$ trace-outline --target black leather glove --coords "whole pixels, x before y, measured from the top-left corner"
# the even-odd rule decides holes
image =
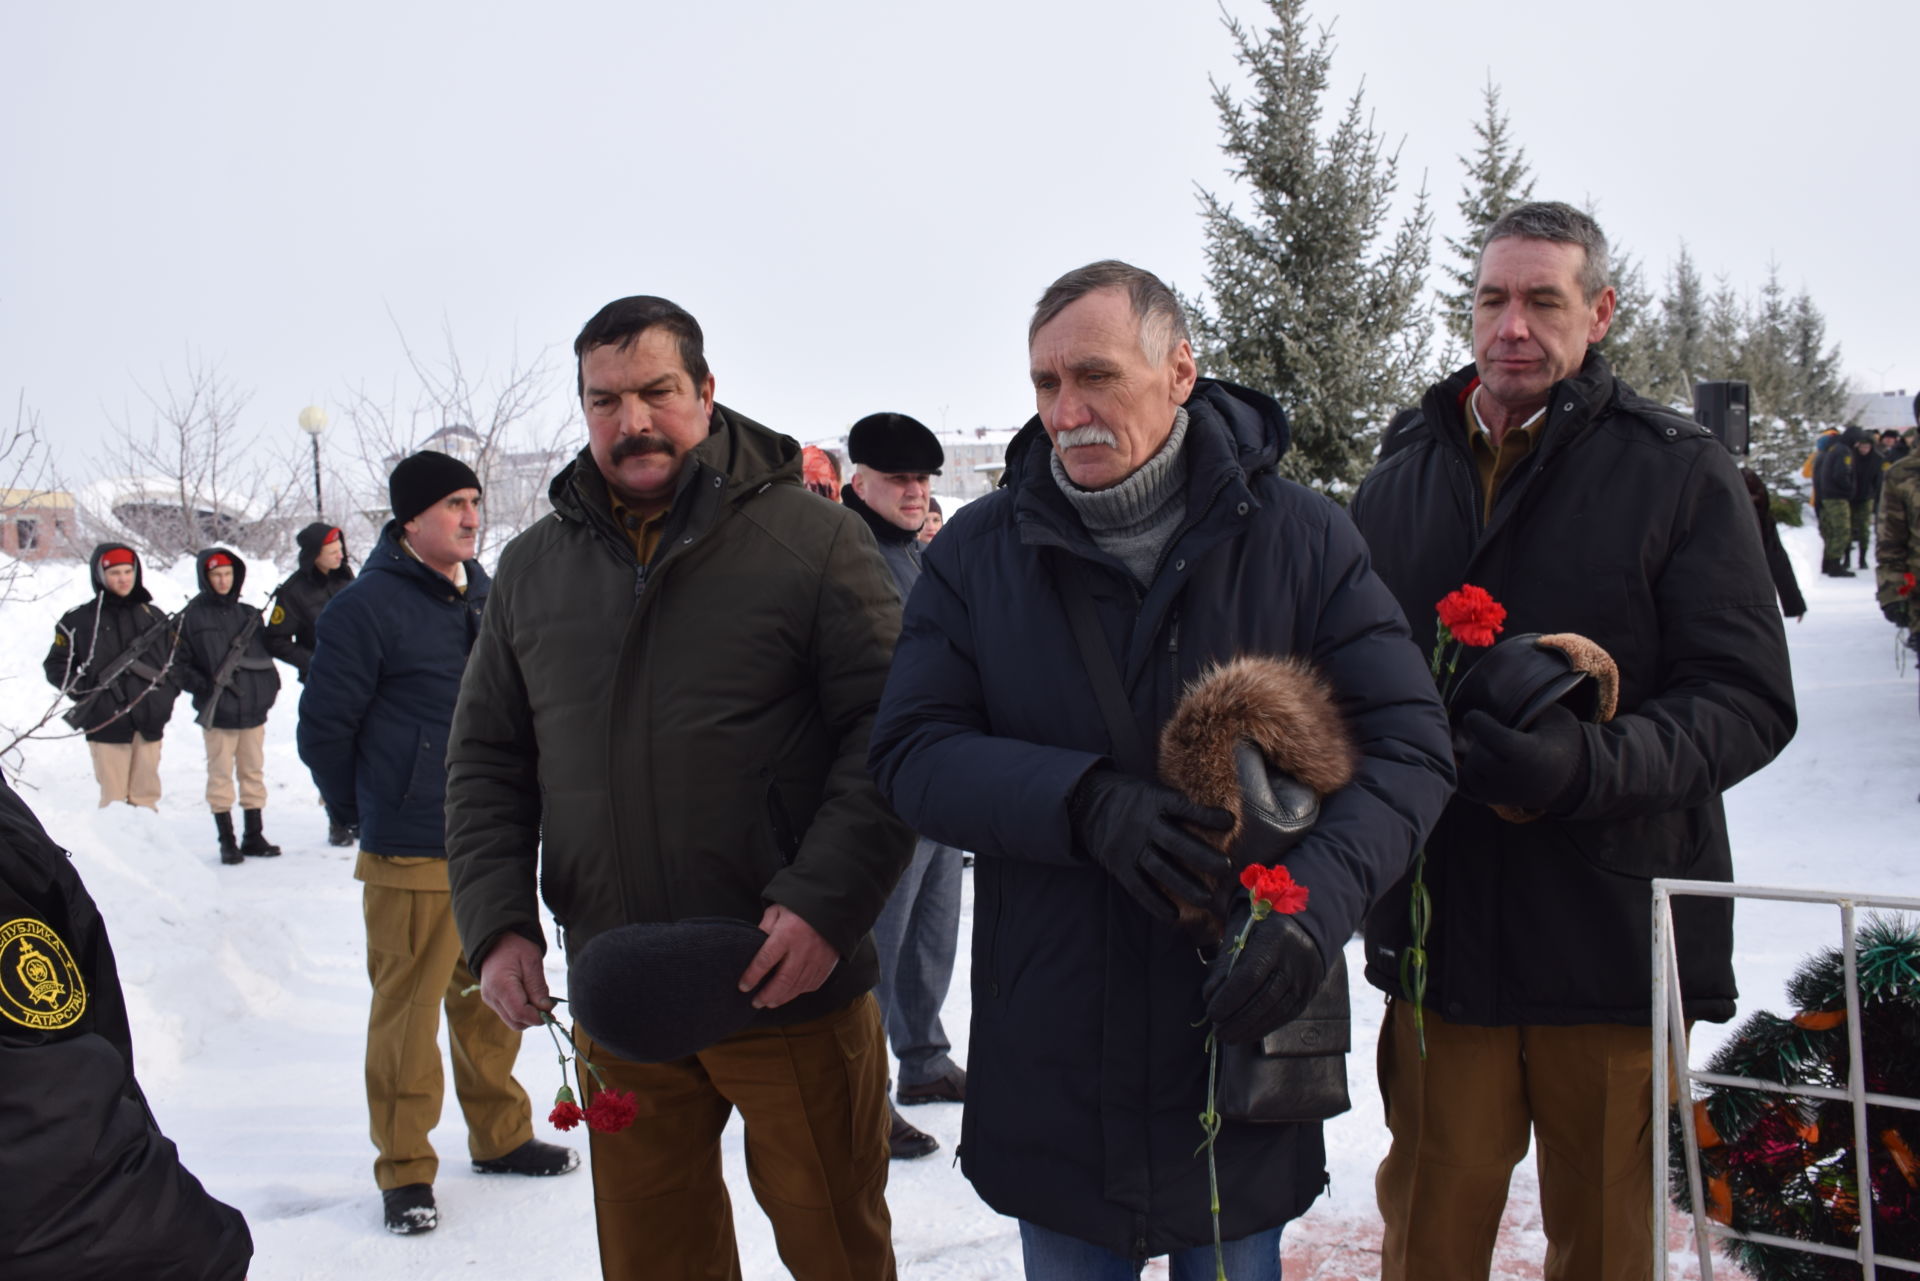
[[[1115,878],[1154,919],[1171,923],[1178,912],[1169,895],[1204,910],[1212,898],[1204,876],[1231,879],[1235,873],[1228,857],[1191,832],[1186,824],[1223,831],[1232,827],[1232,816],[1224,810],[1197,805],[1173,789],[1112,770],[1093,770],[1082,779],[1070,800],[1070,820],[1077,850]]]
[[[1880,607],[1887,621],[1897,627],[1909,627],[1908,600],[1903,597],[1882,603]]]
[[[1325,979],[1326,965],[1314,940],[1292,916],[1273,913],[1253,925],[1242,951],[1235,960],[1230,945],[1245,926],[1252,909],[1245,895],[1228,920],[1224,944],[1211,962],[1202,991],[1207,1019],[1214,1023],[1219,1040],[1230,1045],[1256,1041],[1300,1015]]]
[[[1525,810],[1558,814],[1574,807],[1586,792],[1588,753],[1582,723],[1564,705],[1551,705],[1525,732],[1508,729],[1484,711],[1471,711],[1453,733],[1459,793],[1470,800],[1489,805],[1504,805]]]

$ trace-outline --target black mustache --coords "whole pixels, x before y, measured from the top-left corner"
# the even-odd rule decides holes
[[[677,452],[672,442],[661,436],[644,435],[624,437],[616,441],[611,452],[611,461],[615,466],[628,459],[658,453],[671,458]]]

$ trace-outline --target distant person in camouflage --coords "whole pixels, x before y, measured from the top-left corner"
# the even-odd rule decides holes
[[[1909,609],[1916,573],[1920,573],[1920,453],[1913,453],[1891,466],[1884,475],[1877,529],[1877,599],[1886,618],[1897,627],[1911,627]],[[1915,396],[1916,417],[1920,417],[1920,396]]]
[[[1822,451],[1816,464],[1815,478],[1820,530],[1824,542],[1822,573],[1834,577],[1855,577],[1846,564],[1853,536],[1853,504],[1856,498],[1871,498],[1868,470],[1872,452],[1872,439],[1856,427],[1847,427],[1838,444]]]

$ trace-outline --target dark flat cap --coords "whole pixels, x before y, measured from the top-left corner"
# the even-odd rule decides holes
[[[887,473],[919,473],[938,474],[944,465],[944,450],[933,432],[917,420],[900,413],[884,412],[870,415],[856,422],[849,432],[847,450],[850,461]]]
[[[743,1028],[753,1015],[752,994],[738,990],[739,978],[768,937],[755,925],[732,918],[702,918],[677,922],[633,924],[615,928],[592,938],[573,959],[568,974],[569,1001],[574,1018],[598,1042],[623,1059],[639,1062],[666,1062],[690,1056]]]

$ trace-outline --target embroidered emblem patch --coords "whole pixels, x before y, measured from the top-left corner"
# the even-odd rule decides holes
[[[57,648],[63,648],[67,646],[69,642],[65,631],[58,628],[56,630],[53,644]]]
[[[276,603],[269,617],[269,625],[276,626],[281,625],[285,620],[286,616],[284,607]]]
[[[39,1031],[59,1031],[77,1022],[85,1011],[87,997],[84,982],[66,945],[46,923],[32,918],[17,918],[0,926],[0,1013],[13,1022]]]

